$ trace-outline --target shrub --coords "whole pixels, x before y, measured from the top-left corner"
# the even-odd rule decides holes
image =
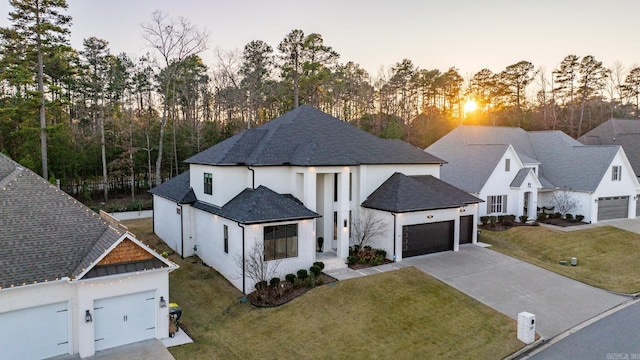
[[[303,269],[301,269],[297,271],[297,278],[301,280],[304,280],[309,276],[307,270]]]
[[[277,288],[279,286],[281,279],[277,277],[273,277],[269,282],[270,284],[273,288]]]
[[[290,273],[285,276],[286,281],[287,281],[292,284],[294,284],[296,277],[296,276],[297,275]]]
[[[321,273],[322,269],[318,266],[314,265],[310,267],[309,271],[316,277],[318,277]]]
[[[539,213],[537,216],[537,220],[538,222],[542,222],[546,220],[547,218],[547,214],[545,213]]]
[[[510,215],[506,215],[501,217],[503,218],[499,221],[501,225],[506,226],[512,226],[515,218],[515,216],[513,220],[512,219]]]
[[[387,254],[386,250],[380,249],[375,249],[374,252],[378,257],[386,258],[386,254]]]
[[[321,270],[323,270],[325,266],[323,262],[314,262],[313,264],[314,266],[318,266]]]
[[[267,281],[259,281],[261,282],[257,282],[255,285],[256,290],[261,291],[262,291],[266,290],[267,286]]]
[[[575,217],[578,222],[582,222],[584,219],[584,215],[576,215],[576,217]]]
[[[481,216],[480,218],[482,225],[487,225],[490,219],[490,216]]]
[[[316,283],[316,277],[312,272],[304,281],[304,285],[311,288],[315,287]]]
[[[357,259],[356,256],[348,256],[347,259],[348,265],[353,265],[355,264]]]
[[[489,220],[492,227],[495,227],[497,221],[497,217],[495,216],[490,216]]]
[[[379,256],[369,262],[373,266],[375,266],[382,265],[383,261],[383,258]]]
[[[573,215],[569,213],[565,214],[566,221],[567,220],[573,220]]]
[[[558,212],[555,212],[553,215],[554,218],[562,218],[562,214]]]
[[[522,215],[518,217],[520,218],[519,219],[521,223],[526,223],[528,219],[528,216],[526,215]]]

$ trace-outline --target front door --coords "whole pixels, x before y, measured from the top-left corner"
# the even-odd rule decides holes
[[[528,216],[526,217],[531,217],[530,214],[530,202],[531,192],[526,192],[524,193],[523,204],[523,212],[522,214]]]

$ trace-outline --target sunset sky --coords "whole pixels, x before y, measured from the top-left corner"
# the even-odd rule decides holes
[[[640,64],[640,47],[637,42],[640,31],[640,0],[545,0],[529,1],[507,0],[465,0],[429,1],[403,0],[386,1],[374,0],[277,1],[253,0],[248,1],[156,0],[69,0],[69,13],[73,18],[71,44],[80,50],[84,38],[95,36],[108,41],[112,53],[125,52],[135,57],[149,51],[141,37],[141,24],[150,21],[152,12],[157,9],[174,17],[182,16],[210,33],[210,50],[201,55],[209,66],[214,62],[213,49],[217,47],[227,50],[240,49],[251,40],[262,40],[274,47],[293,29],[300,28],[307,34],[314,32],[322,34],[326,45],[332,46],[340,55],[340,62],[354,61],[375,77],[382,66],[389,67],[407,57],[421,68],[446,70],[454,65],[465,77],[483,68],[498,72],[522,59],[551,71],[567,54],[592,55],[609,67],[617,60],[627,67]],[[10,7],[6,0],[0,4],[1,26],[7,26]]]

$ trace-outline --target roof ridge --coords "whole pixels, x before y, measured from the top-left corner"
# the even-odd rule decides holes
[[[18,174],[20,174],[24,172],[24,168],[20,167],[22,166],[17,166],[11,173],[4,178],[0,180],[0,188],[3,188],[12,181],[18,180],[17,179]]]

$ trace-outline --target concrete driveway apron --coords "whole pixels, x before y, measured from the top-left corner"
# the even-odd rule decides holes
[[[546,338],[550,338],[628,300],[628,297],[615,294],[587,285],[522,261],[476,245],[461,245],[459,252],[444,252],[405,259],[403,261],[416,267],[489,306],[516,320],[519,312],[526,311],[536,315],[536,331]]]

